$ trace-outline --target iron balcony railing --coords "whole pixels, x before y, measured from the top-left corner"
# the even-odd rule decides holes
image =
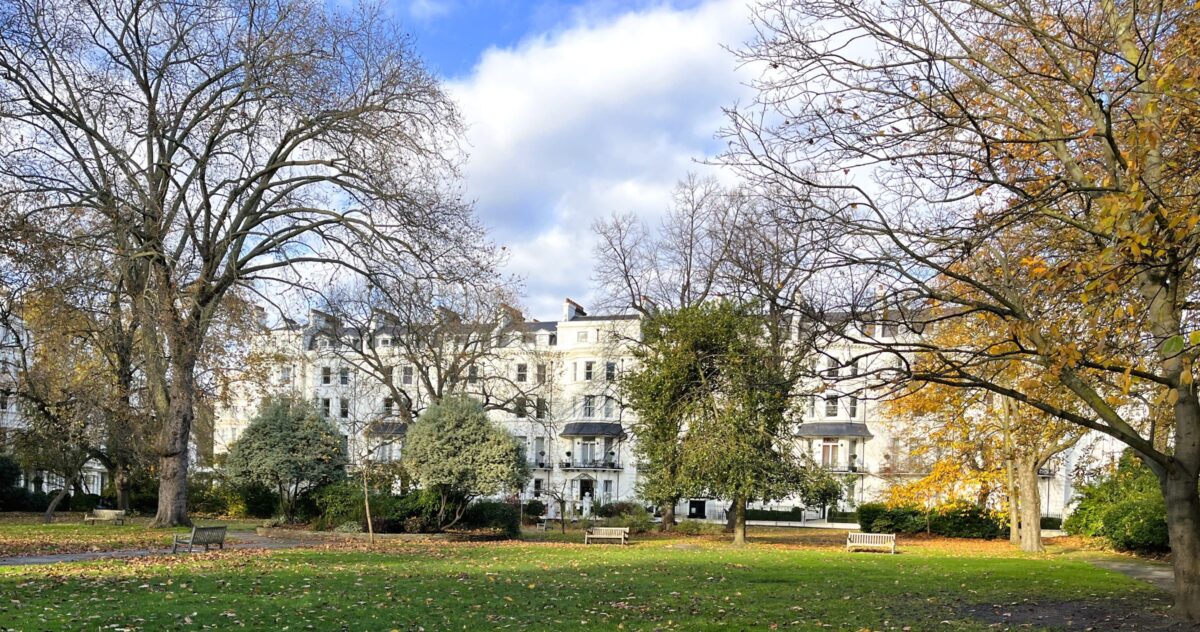
[[[605,469],[612,470],[622,469],[622,466],[618,459],[611,459],[588,460],[578,459],[560,460],[559,467],[564,470],[575,469],[586,469],[601,470]]]

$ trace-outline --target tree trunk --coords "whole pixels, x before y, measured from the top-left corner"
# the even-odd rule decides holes
[[[745,497],[738,497],[734,499],[733,508],[733,544],[738,546],[746,544],[746,507],[747,503]]]
[[[1197,493],[1198,479],[1196,473],[1188,474],[1182,467],[1176,466],[1168,470],[1163,489],[1167,510],[1167,521],[1175,583],[1175,596],[1174,615],[1190,621],[1200,621],[1200,497]]]
[[[1008,516],[1010,522],[1009,529],[1009,538],[1010,544],[1017,546],[1021,546],[1021,539],[1019,526],[1020,522],[1020,505],[1019,490],[1016,481],[1011,460],[1007,460],[1006,465],[1007,472]]]
[[[116,470],[114,479],[114,483],[117,493],[117,509],[130,512],[130,493],[132,484],[130,475],[127,466],[119,466]]]
[[[186,353],[177,351],[172,363],[169,390],[169,407],[170,413],[163,423],[159,439],[159,486],[157,514],[150,527],[157,528],[176,526],[188,526],[192,524],[187,514],[187,483],[189,464],[189,443],[194,414],[194,360]]]
[[[1008,515],[1010,523],[1009,534],[1010,545],[1020,546],[1021,540],[1019,527],[1020,519],[1019,507],[1020,508],[1019,492],[1014,470],[1011,433],[1012,400],[1004,397],[1001,402],[1001,412],[1003,424],[1003,441],[1007,491],[1009,507]]]
[[[668,532],[672,531],[675,523],[675,503],[669,502],[661,505],[662,521],[660,524],[660,531],[664,532]]]
[[[69,483],[63,485],[63,486],[58,493],[51,501],[43,515],[43,523],[48,524],[52,523],[54,518],[55,512],[58,506],[68,492]]]
[[[362,467],[362,474],[364,497],[364,507],[368,532],[368,540],[369,544],[373,544],[373,527],[369,497],[369,490],[367,472],[366,467]]]
[[[1038,466],[1036,460],[1024,455],[1018,455],[1015,464],[1019,498],[1020,538],[1021,549],[1026,552],[1040,553],[1045,551],[1042,541],[1040,525],[1041,519],[1041,501],[1038,480]]]

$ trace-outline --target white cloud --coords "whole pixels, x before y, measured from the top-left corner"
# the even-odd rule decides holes
[[[748,14],[742,0],[720,0],[683,11],[662,6],[600,19],[583,13],[571,27],[525,39],[513,49],[489,49],[468,78],[450,84],[467,120],[471,157],[467,167],[467,189],[498,240],[513,249],[511,271],[526,278],[532,315],[545,319],[557,318],[564,294],[586,302],[591,284],[592,222],[617,210],[655,217],[665,209],[674,183],[690,170],[706,170],[692,162],[714,150],[713,134],[723,123],[722,109],[746,95],[745,76],[735,71],[737,61],[721,45],[737,46],[749,36]]]

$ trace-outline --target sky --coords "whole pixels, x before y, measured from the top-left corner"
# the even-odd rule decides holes
[[[746,0],[654,2],[628,1],[390,0],[430,69],[443,78],[465,121],[468,158],[464,171],[466,192],[496,242],[511,251],[507,271],[524,279],[526,315],[543,320],[559,320],[565,296],[587,305],[592,295],[593,221],[616,212],[636,214],[655,224],[668,205],[672,187],[690,171],[708,174],[715,168],[697,162],[718,153],[722,145],[715,135],[725,121],[722,109],[749,98],[747,73],[724,46],[737,48],[751,36]]]

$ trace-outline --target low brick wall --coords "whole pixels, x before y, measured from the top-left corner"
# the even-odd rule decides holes
[[[370,538],[368,533],[344,533],[321,531],[312,531],[288,529],[271,527],[258,527],[255,532],[260,536],[286,539],[320,541],[366,541]],[[475,542],[498,541],[512,539],[500,534],[475,534],[459,533],[413,534],[402,533],[400,534],[374,534],[375,539],[380,540],[406,541],[417,542]]]

